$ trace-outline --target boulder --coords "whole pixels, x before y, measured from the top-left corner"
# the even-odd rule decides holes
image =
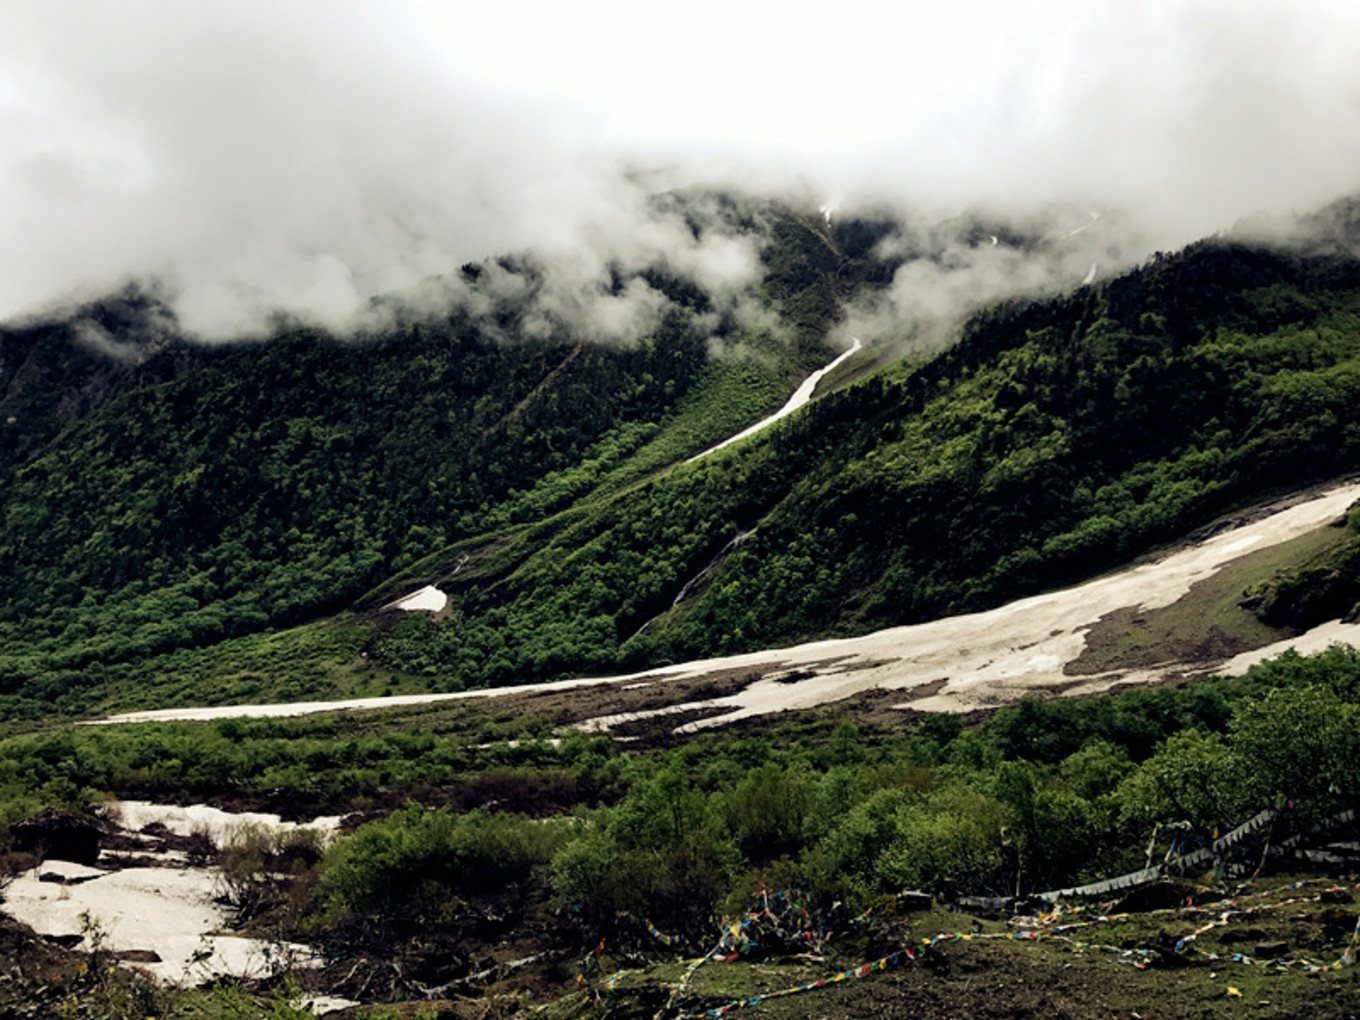
[[[156,951],[148,949],[129,949],[115,952],[112,956],[119,961],[133,963],[158,963],[163,961]]]
[[[43,859],[62,860],[93,866],[98,858],[106,824],[88,816],[53,809],[49,809],[14,825],[11,830],[16,850],[35,854]]]

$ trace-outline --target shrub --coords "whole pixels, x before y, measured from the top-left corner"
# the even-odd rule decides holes
[[[546,865],[567,837],[564,825],[542,823],[516,815],[478,811],[460,815],[447,810],[428,810],[416,803],[384,819],[363,825],[350,836],[337,841],[323,859],[320,880],[320,901],[332,921],[361,913],[380,923],[421,924],[447,914],[460,902],[493,894],[510,884],[526,880],[537,866]]]
[[[299,885],[306,889],[322,854],[322,838],[319,832],[308,828],[280,830],[260,825],[244,825],[237,828],[216,856],[222,889],[220,897],[237,912],[238,920],[251,918],[273,907],[287,904],[298,910],[301,897],[293,895]],[[207,834],[197,835],[195,849],[201,850]]]

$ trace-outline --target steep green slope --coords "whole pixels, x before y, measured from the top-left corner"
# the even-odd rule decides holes
[[[378,644],[379,657],[394,668],[438,677],[441,684],[500,683],[659,661],[873,628],[986,606],[1098,572],[1270,490],[1326,479],[1360,464],[1360,266],[1347,259],[1216,243],[1158,260],[1116,281],[1060,300],[999,308],[973,319],[958,345],[913,373],[896,371],[829,397],[768,435],[531,532],[492,542],[485,557],[450,581],[454,611],[442,621],[406,620]]]
[[[0,333],[4,455],[0,470],[0,693],[37,706],[88,704],[93,691],[138,684],[162,669],[146,666],[150,657],[213,646],[334,612],[431,549],[494,528],[541,519],[602,486],[619,489],[717,441],[778,406],[799,378],[828,356],[821,339],[839,312],[834,296],[864,271],[806,218],[767,202],[739,222],[764,252],[764,325],[743,325],[691,282],[660,265],[635,276],[666,300],[664,313],[650,335],[604,344],[578,324],[531,321],[533,288],[549,286],[531,262],[464,267],[461,284],[491,310],[475,315],[457,304],[441,318],[413,317],[397,308],[381,333],[345,343],[301,327],[264,342],[206,348],[178,338],[166,308],[137,291],[81,310],[62,321]],[[504,280],[513,271],[517,289],[502,293],[483,278]]]

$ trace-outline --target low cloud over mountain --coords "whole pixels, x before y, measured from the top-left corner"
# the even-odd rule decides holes
[[[808,194],[850,210],[869,203],[942,219],[978,201],[1017,215],[1058,200],[1077,210],[1122,210],[1132,232],[1103,238],[1128,258],[1217,229],[1258,208],[1288,213],[1354,188],[1360,153],[1360,67],[1350,57],[1360,15],[1349,3],[1241,5],[1189,0],[1138,5],[1051,0],[1036,7],[972,2],[884,15],[878,4],[843,4],[821,24],[770,17],[755,5],[702,3],[641,14],[635,4],[507,5],[474,13],[427,2],[379,7],[354,3],[188,5],[157,1],[21,0],[7,8],[0,69],[0,317],[23,315],[133,276],[165,280],[184,327],[210,339],[261,330],[277,310],[344,330],[378,293],[423,293],[466,261],[529,249],[554,278],[549,308],[606,336],[623,334],[657,314],[658,299],[640,284],[618,292],[608,286],[608,266],[663,260],[720,296],[740,290],[754,260],[739,238],[715,232],[697,237],[646,200],[673,185],[737,183],[754,192]],[[1010,254],[984,252],[968,262],[1025,282],[1036,272]],[[988,287],[955,274],[907,281],[915,289],[971,292]]]

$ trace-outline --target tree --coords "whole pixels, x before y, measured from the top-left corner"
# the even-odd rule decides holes
[[[1244,786],[1258,803],[1267,804],[1280,797],[1302,802],[1303,808],[1319,807],[1360,790],[1360,713],[1355,705],[1343,703],[1333,690],[1311,684],[1302,688],[1273,690],[1263,698],[1240,705],[1230,725],[1231,745],[1241,762]]]
[[[1120,786],[1119,795],[1125,817],[1145,823],[1188,821],[1200,835],[1208,837],[1228,827],[1242,808],[1251,806],[1240,783],[1242,773],[1240,760],[1217,734],[1204,735],[1196,730],[1187,730],[1172,736]]]

